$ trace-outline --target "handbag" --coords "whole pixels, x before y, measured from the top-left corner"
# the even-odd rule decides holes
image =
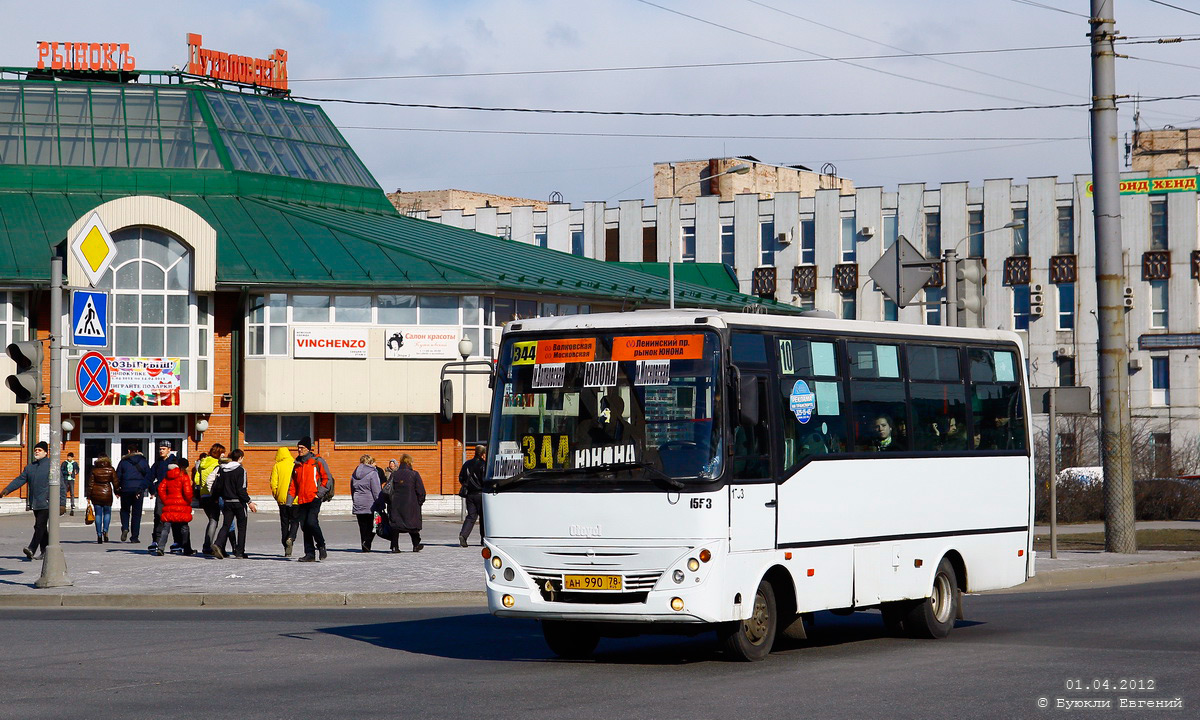
[[[375,533],[381,538],[387,540],[391,540],[392,536],[392,530],[388,518],[386,514],[377,512],[375,518]]]
[[[92,525],[95,521],[95,512],[91,502],[89,501],[87,505],[85,516],[85,525]]]

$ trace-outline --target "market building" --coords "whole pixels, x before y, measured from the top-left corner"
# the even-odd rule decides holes
[[[574,251],[577,236],[580,255],[625,263],[674,259],[683,263],[723,263],[733,270],[741,291],[808,309],[826,310],[846,319],[946,324],[944,273],[939,272],[915,300],[926,304],[898,308],[876,288],[867,273],[900,235],[932,259],[953,248],[960,258],[981,258],[986,265],[980,326],[1015,330],[1025,338],[1032,386],[1075,385],[1097,388],[1095,244],[1090,176],[1079,175],[1065,182],[1053,177],[1032,178],[1022,184],[1003,177],[982,182],[905,183],[894,189],[843,185],[809,191],[744,192],[725,199],[715,193],[689,201],[676,197],[606,203],[552,204],[542,211],[527,206],[510,212],[440,213],[440,222],[533,244]],[[1200,444],[1200,251],[1197,168],[1184,163],[1159,173],[1135,171],[1122,174],[1122,239],[1125,250],[1132,410],[1148,471],[1157,476],[1194,472],[1194,466],[1171,468],[1171,454]],[[1075,464],[1075,449],[1086,440],[1064,429],[1062,466]],[[708,168],[721,173],[745,158],[728,158]],[[1187,147],[1188,130],[1174,139],[1173,151]],[[1033,418],[1044,429],[1046,416]]]
[[[0,68],[0,340],[46,339],[52,328],[48,288],[52,253],[66,255],[67,285],[88,289],[87,269],[67,246],[75,240],[99,248],[87,229],[95,217],[110,234],[115,256],[94,285],[109,298],[104,347],[72,347],[64,364],[64,448],[88,465],[101,454],[117,459],[131,443],[152,458],[154,444],[164,439],[192,459],[214,443],[246,450],[252,494],[265,495],[276,449],[309,434],[348,493],[347,478],[363,453],[384,461],[410,452],[431,493],[455,494],[464,445],[487,439],[490,393],[485,376],[450,376],[455,383],[454,418],[441,420],[439,385],[444,363],[459,360],[459,340],[470,340],[473,360],[492,360],[505,324],[516,317],[667,306],[667,280],[661,276],[401,215],[319,106],[288,100],[283,50],[262,61],[202,50],[198,36],[189,36],[189,71],[153,72],[102,65],[88,65],[88,48],[41,68]],[[38,440],[49,436],[49,411],[21,404],[7,391],[0,395],[0,476],[15,477]],[[732,281],[706,284],[701,274],[682,274],[676,290],[677,305],[758,310],[775,303],[738,293]],[[59,326],[67,340],[82,331],[68,304]],[[0,375],[13,373],[13,363],[0,358]],[[48,353],[42,380],[49,388]]]

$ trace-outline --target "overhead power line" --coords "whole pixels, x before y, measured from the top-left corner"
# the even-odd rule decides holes
[[[1013,2],[1038,8],[1057,12],[1085,19],[1089,19],[1089,15],[1074,12],[1032,0],[1012,0]]]
[[[1165,2],[1162,0],[1149,0],[1150,2],[1197,16],[1200,16],[1200,12],[1175,5]]]
[[[359,130],[464,134],[478,134],[540,136],[638,138],[671,139],[724,139],[778,141],[829,141],[948,142],[1030,141],[1037,142],[1051,142],[1087,139],[1087,136],[1047,137],[1009,137],[1005,136],[947,137],[904,136],[892,137],[874,135],[866,136],[805,136],[771,135],[709,134],[583,132],[518,130],[480,129],[461,128],[457,129],[439,128],[354,125],[339,124],[339,128]]]

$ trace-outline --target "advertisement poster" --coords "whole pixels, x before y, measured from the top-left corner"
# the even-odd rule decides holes
[[[364,359],[368,357],[368,328],[324,327],[295,327],[293,331],[293,358],[309,358]]]
[[[77,390],[86,404],[93,406],[176,406],[180,404],[180,358],[102,357],[92,352],[80,361]]]
[[[385,359],[457,359],[460,336],[456,326],[448,326],[441,328],[434,326],[393,326],[385,329]]]

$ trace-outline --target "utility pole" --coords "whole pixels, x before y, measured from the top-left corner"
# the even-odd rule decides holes
[[[35,582],[35,587],[44,588],[68,586],[73,584],[68,576],[64,553],[60,541],[60,529],[59,504],[61,480],[60,472],[62,437],[62,410],[61,387],[62,365],[62,258],[55,254],[51,261],[50,306],[50,419],[49,486],[48,491],[49,507],[47,547],[44,553],[41,575]],[[29,421],[36,422],[36,415],[32,415]]]
[[[1119,180],[1119,145],[1116,100],[1114,39],[1115,35],[1114,0],[1091,0],[1092,93],[1091,128],[1098,319],[1100,438],[1104,479],[1106,552],[1137,553],[1131,448],[1128,359],[1123,291],[1125,284],[1122,250]]]

